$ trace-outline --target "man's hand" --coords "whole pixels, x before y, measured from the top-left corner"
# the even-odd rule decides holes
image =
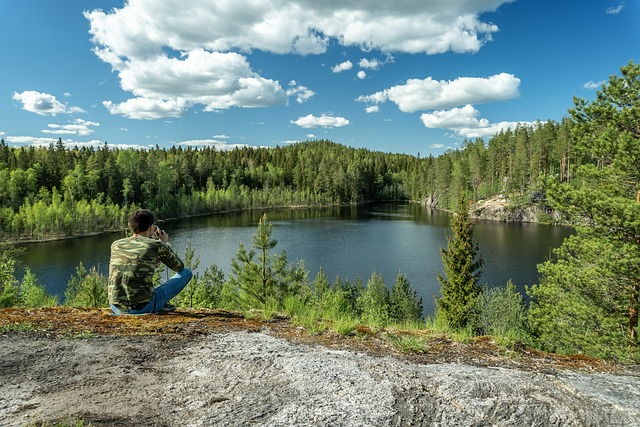
[[[161,242],[166,244],[167,243],[169,239],[169,235],[163,230],[158,227],[156,227],[156,235],[157,237]]]
[[[157,225],[153,225],[153,238],[156,239],[160,240],[161,242],[166,244],[169,240],[169,236],[166,231],[162,230]]]

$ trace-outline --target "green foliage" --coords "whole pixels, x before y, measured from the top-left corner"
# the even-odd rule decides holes
[[[473,242],[473,232],[474,226],[469,217],[466,198],[461,194],[458,199],[457,209],[451,219],[451,225],[452,237],[447,236],[447,249],[440,248],[444,269],[444,276],[438,273],[437,278],[441,284],[441,297],[436,298],[437,310],[437,316],[454,329],[463,329],[469,326],[476,313],[476,300],[482,291],[478,283],[483,263],[482,259],[477,257],[478,247]]]
[[[296,294],[306,281],[306,273],[303,262],[295,266],[290,266],[287,261],[285,252],[278,254],[270,254],[270,250],[277,246],[277,241],[271,238],[273,228],[272,224],[267,222],[266,213],[259,222],[257,232],[253,238],[253,247],[248,252],[241,242],[237,255],[232,261],[232,275],[229,282],[237,291],[237,307],[244,310],[252,308],[271,307],[274,303],[282,309],[282,303],[288,295]],[[254,259],[258,250],[258,261]]]
[[[5,282],[2,291],[0,294],[0,308],[14,306],[18,304],[19,298],[19,290],[17,282],[9,281],[10,282]]]
[[[497,287],[486,290],[479,296],[478,301],[476,328],[484,334],[502,338],[503,340],[515,342],[516,341],[524,342],[528,341],[528,330],[526,306],[521,294],[516,290],[515,286],[510,279],[504,287]]]
[[[15,268],[16,262],[15,257],[16,255],[12,247],[5,245],[0,245],[0,308],[5,307],[10,307],[18,304],[19,298],[18,280],[15,277]]]
[[[417,322],[421,320],[423,310],[422,299],[417,297],[417,292],[411,288],[410,284],[407,278],[404,274],[399,274],[396,279],[390,293],[390,304],[391,316],[394,321],[401,322]]]
[[[200,263],[200,258],[195,256],[195,252],[191,243],[191,241],[188,241],[185,251],[184,262],[186,266],[193,272],[193,277],[177,297],[178,305],[192,308],[198,306],[199,306],[196,301],[193,300],[203,284],[199,276],[195,271],[198,267]]]
[[[0,333],[17,332],[28,332],[39,331],[38,327],[28,322],[20,322],[22,323],[17,323],[2,325],[0,325]]]
[[[566,240],[562,247],[555,251],[556,262],[550,260],[540,265],[541,283],[527,290],[533,299],[529,311],[532,327],[542,349],[567,354],[579,353],[600,357],[627,360],[639,357],[638,351],[627,335],[628,309],[628,282],[623,273],[634,263],[633,268],[638,269],[636,248],[603,241],[597,237],[587,238],[577,235]]]
[[[309,305],[308,306],[309,296],[303,293],[298,294],[292,294],[287,296],[284,301],[283,306],[284,313],[293,318],[303,315],[308,309]]]
[[[100,274],[94,265],[88,273],[82,262],[80,262],[76,269],[76,276],[72,277],[68,283],[65,293],[65,306],[80,307],[108,307],[108,302],[107,288],[108,284],[108,277]]]
[[[333,318],[331,324],[331,329],[337,333],[341,335],[348,335],[352,334],[356,330],[359,323],[359,319],[348,315],[344,315]]]
[[[556,251],[557,261],[550,260],[539,267],[541,283],[530,290],[533,301],[530,312],[532,324],[542,348],[565,353],[582,353],[611,358],[638,359],[638,314],[640,307],[640,66],[631,63],[621,68],[621,76],[611,76],[608,83],[599,90],[594,101],[588,102],[582,99],[574,99],[575,108],[570,111],[573,121],[573,136],[578,157],[582,163],[575,174],[564,180],[549,180],[547,195],[552,204],[571,218],[577,225],[577,234],[564,242],[563,247]]]
[[[393,334],[388,337],[389,342],[401,352],[404,353],[423,353],[427,348],[428,344],[427,340],[420,336],[397,334]]]
[[[361,316],[362,312],[357,299],[364,293],[364,285],[360,278],[356,278],[354,282],[336,277],[332,287],[332,295],[331,302],[333,318],[339,318],[344,316],[357,318]]]
[[[19,294],[20,306],[33,308],[42,307],[53,306],[58,304],[57,297],[53,296],[47,292],[43,285],[40,284],[35,276],[28,267],[27,267],[19,287]]]
[[[197,280],[198,284],[193,296],[193,306],[197,307],[210,308],[223,307],[223,297],[222,299],[223,288],[225,284],[225,274],[217,265],[213,264],[205,270],[202,276],[195,277],[191,280]]]
[[[309,333],[313,334],[317,334],[325,332],[328,328],[327,324],[324,320],[321,314],[318,310],[313,308],[310,308],[292,318],[293,322],[300,325],[306,329]]]
[[[220,290],[219,301],[217,305],[220,308],[230,310],[235,310],[239,308],[238,299],[239,301],[238,289],[234,282],[231,279],[223,283]]]
[[[273,299],[269,299],[259,308],[262,314],[262,320],[269,320],[273,318],[278,315],[281,309],[281,305],[280,302]]]
[[[307,302],[308,305],[312,306],[321,313],[324,318],[329,319],[337,319],[345,316],[354,317],[358,317],[359,311],[357,307],[357,298],[361,293],[347,281],[343,281],[338,277],[333,285],[329,283],[328,279],[322,270],[321,270],[313,281],[311,290]]]
[[[367,284],[366,288],[357,300],[362,312],[361,318],[364,323],[375,329],[384,327],[390,319],[390,299],[389,292],[385,284],[381,275],[373,273]]]
[[[434,331],[438,331],[442,333],[446,333],[452,331],[445,317],[441,315],[438,315],[438,310],[433,315],[425,317],[424,322],[424,327],[429,330]]]

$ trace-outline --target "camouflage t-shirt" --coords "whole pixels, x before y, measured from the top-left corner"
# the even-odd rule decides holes
[[[108,296],[110,304],[134,305],[149,302],[153,291],[152,279],[158,261],[175,271],[181,271],[184,267],[184,263],[170,246],[163,243],[159,240],[141,236],[132,236],[115,241],[111,246],[111,255],[109,271]]]

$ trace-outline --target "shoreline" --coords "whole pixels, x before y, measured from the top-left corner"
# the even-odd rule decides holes
[[[426,208],[438,211],[450,212],[446,209],[442,209],[428,203],[424,200],[420,201],[413,200],[409,201],[388,200],[386,201],[370,201],[357,204],[344,204],[313,206],[309,205],[283,206],[279,206],[248,208],[231,209],[223,211],[215,211],[192,214],[179,217],[175,217],[158,220],[158,224],[192,218],[214,215],[223,215],[245,211],[249,212],[259,210],[307,209],[320,208],[335,208],[351,206],[361,206],[373,203],[391,202],[396,203],[418,204]],[[114,233],[127,233],[127,228],[87,232],[62,236],[50,236],[40,239],[29,238],[13,240],[7,239],[2,239],[1,243],[12,245],[25,245],[82,238]],[[516,220],[507,218],[501,213],[494,213],[489,217],[476,214],[479,210],[480,204],[476,202],[469,207],[470,211],[470,217],[475,220],[502,222],[514,222],[544,224],[556,226],[571,226],[561,222],[554,222],[548,223],[534,220],[530,217],[522,216]],[[509,203],[505,203],[501,201],[495,204],[492,198],[482,203],[483,210],[492,205],[499,206],[500,211],[509,209]],[[520,210],[532,209],[535,205],[531,205]]]
[[[232,209],[223,211],[213,211],[187,215],[180,217],[175,217],[157,220],[158,225],[159,224],[191,218],[195,218],[212,215],[224,215],[237,212],[263,210],[301,209],[324,208],[354,206],[351,204],[341,204],[337,205],[328,205],[314,206],[308,205],[280,206]],[[128,228],[114,229],[108,230],[87,232],[69,235],[59,236],[48,236],[41,239],[27,238],[14,240],[8,239],[0,239],[0,243],[11,245],[33,244],[75,239],[113,233],[127,233]],[[363,205],[376,202],[365,202],[358,205]],[[413,202],[405,202],[408,203],[415,203]]]

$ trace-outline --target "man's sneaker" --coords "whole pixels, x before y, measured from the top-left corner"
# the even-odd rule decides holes
[[[175,311],[177,308],[177,307],[169,303],[166,303],[160,310],[159,312],[162,313],[167,313]]]

